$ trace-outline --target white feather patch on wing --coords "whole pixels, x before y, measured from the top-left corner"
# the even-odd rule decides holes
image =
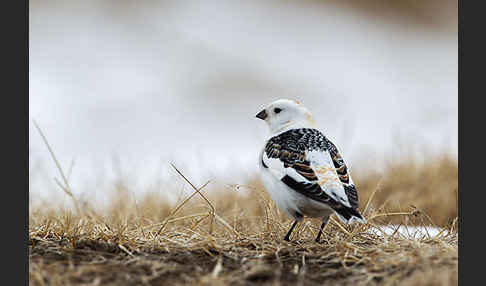
[[[302,176],[294,169],[290,167],[285,168],[283,162],[278,158],[268,158],[264,153],[263,155],[263,160],[265,164],[267,166],[270,173],[275,176],[276,179],[280,180],[286,175],[290,176],[292,178],[298,182],[309,182],[307,179]]]
[[[321,151],[315,150],[306,153],[306,158],[310,163],[310,167],[312,168],[318,179],[318,183],[321,187],[324,192],[335,200],[339,202],[348,207],[351,207],[347,196],[344,188],[335,169],[332,159],[328,151]]]

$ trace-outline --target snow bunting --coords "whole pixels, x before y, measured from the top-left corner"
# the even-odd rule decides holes
[[[322,218],[322,223],[315,242],[319,242],[324,227],[330,215],[335,212],[342,222],[351,223],[356,221],[364,223],[366,221],[358,211],[358,195],[346,164],[334,144],[315,128],[315,123],[310,112],[298,101],[282,99],[273,102],[255,116],[267,123],[271,134],[259,156],[259,163],[263,184],[279,208],[295,219],[284,240],[289,241],[291,232],[299,221],[305,216]]]

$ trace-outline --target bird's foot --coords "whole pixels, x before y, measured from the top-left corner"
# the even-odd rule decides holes
[[[325,239],[320,240],[316,239],[315,238],[315,242],[319,244],[328,244],[328,241]]]

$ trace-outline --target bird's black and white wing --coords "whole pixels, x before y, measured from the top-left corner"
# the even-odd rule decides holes
[[[352,208],[358,208],[358,196],[356,188],[349,173],[348,169],[342,157],[333,143],[329,140],[327,140],[328,146],[328,151],[331,157],[337,174],[342,184],[347,197],[350,204]]]
[[[290,130],[269,139],[262,156],[262,164],[277,178],[294,190],[312,199],[329,205],[340,215],[347,220],[353,217],[363,219],[357,210],[358,204],[357,192],[345,163],[334,144],[327,139],[319,130],[307,128]]]

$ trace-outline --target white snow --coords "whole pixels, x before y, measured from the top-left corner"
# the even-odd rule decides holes
[[[449,230],[437,227],[427,226],[416,226],[394,225],[385,225],[380,227],[379,225],[380,229],[378,229],[373,227],[368,230],[374,234],[381,235],[385,234],[387,235],[391,235],[395,232],[395,235],[400,235],[406,238],[414,239],[431,238],[437,237],[440,234],[445,235],[449,233]]]

